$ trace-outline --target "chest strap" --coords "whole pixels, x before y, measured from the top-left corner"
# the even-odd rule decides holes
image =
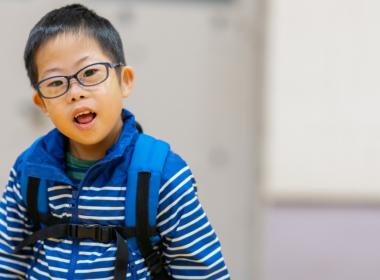
[[[27,202],[27,211],[34,223],[35,227],[35,232],[19,243],[15,250],[16,253],[20,252],[24,247],[32,245],[39,240],[44,240],[50,238],[90,239],[104,243],[109,243],[115,240],[117,248],[115,258],[114,280],[125,280],[128,270],[128,252],[127,239],[136,237],[137,243],[142,255],[145,259],[145,263],[150,272],[153,279],[158,280],[171,280],[163,266],[164,262],[161,255],[153,248],[150,237],[158,234],[156,228],[149,225],[148,216],[150,177],[150,172],[138,172],[138,179],[136,201],[136,226],[132,227],[74,224],[70,224],[68,220],[60,219],[48,214],[38,212],[38,201],[40,178],[28,177]],[[41,224],[48,225],[41,228]]]
[[[130,228],[115,226],[90,225],[82,224],[71,224],[66,223],[62,224],[58,224],[46,227],[38,231],[27,237],[16,247],[15,251],[19,252],[23,247],[33,245],[36,241],[45,239],[50,238],[60,238],[83,239],[91,239],[100,242],[105,243],[109,243],[117,239],[117,233],[125,240],[132,237],[137,237],[136,228]],[[152,236],[158,234],[154,228],[149,228],[148,236]]]
[[[86,239],[90,239],[104,243],[109,243],[116,240],[117,249],[115,259],[115,266],[114,279],[117,280],[125,279],[128,268],[128,254],[127,239],[138,235],[135,228],[131,228],[115,226],[88,225],[82,224],[70,224],[66,223],[64,224],[56,224],[39,230],[26,238],[16,247],[15,252],[18,253],[25,247],[33,244],[39,240],[44,240],[48,238],[70,238],[75,240]],[[150,236],[158,234],[154,228],[150,227],[147,233]],[[149,257],[146,261],[150,262],[155,269],[157,265]],[[166,278],[153,278],[156,279],[168,279]],[[157,272],[157,269],[153,270]]]

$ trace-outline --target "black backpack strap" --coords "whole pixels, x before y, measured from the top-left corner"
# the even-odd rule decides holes
[[[124,280],[126,276],[128,268],[128,248],[125,240],[130,237],[135,236],[136,229],[120,228],[100,226],[77,225],[66,223],[61,219],[55,217],[49,214],[38,213],[38,203],[40,179],[36,177],[28,177],[26,196],[27,196],[26,204],[28,213],[34,224],[34,233],[27,237],[15,247],[15,252],[18,253],[25,247],[33,244],[39,240],[44,240],[48,238],[59,238],[70,237],[76,239],[90,238],[94,240],[107,243],[116,239],[117,245],[114,278],[116,280]],[[41,223],[47,226],[41,229]]]
[[[150,228],[148,218],[149,212],[149,193],[151,172],[138,172],[138,178],[136,204],[136,233],[137,243],[143,257],[144,257],[146,266],[147,266],[151,274],[153,279],[160,280],[171,279],[168,274],[163,265],[163,261],[160,253],[153,249],[152,244],[150,240]]]
[[[117,249],[115,259],[115,263],[114,280],[125,280],[128,270],[128,254],[127,239],[131,237],[135,237],[137,235],[138,229],[133,227],[115,227],[116,243]],[[147,234],[150,236],[157,234],[155,229],[150,226],[147,230]],[[156,278],[159,279],[170,279],[168,278]]]
[[[20,252],[25,246],[28,246],[33,244],[37,241],[46,239],[52,237],[56,238],[60,238],[66,236],[67,232],[67,224],[60,224],[56,225],[50,226],[35,232],[31,235],[27,237],[20,243],[18,245],[15,250],[16,253]]]
[[[36,241],[51,238],[59,238],[70,237],[74,239],[85,239],[87,238],[106,243],[116,239],[117,250],[116,252],[114,278],[116,280],[124,280],[128,270],[128,255],[127,238],[136,237],[138,245],[152,276],[156,280],[167,280],[171,279],[164,268],[161,255],[153,249],[150,237],[157,234],[156,228],[149,225],[149,193],[151,172],[140,172],[138,175],[138,182],[136,198],[136,227],[117,227],[94,225],[69,224],[66,220],[57,218],[49,214],[39,213],[38,208],[38,203],[40,179],[35,177],[28,177],[26,196],[27,196],[27,211],[33,221],[35,226],[33,234],[27,237],[16,247],[15,252],[19,252],[26,246],[33,245]],[[41,229],[41,223],[47,226]]]
[[[67,220],[57,218],[49,214],[39,213],[38,208],[38,200],[40,188],[40,179],[36,177],[28,177],[26,195],[26,204],[27,212],[32,220],[34,225],[34,233],[30,235],[17,245],[15,249],[15,253],[20,253],[23,248],[31,245],[40,240],[44,240],[50,238],[63,238],[84,239],[89,238],[100,242],[107,243],[116,239],[117,250],[116,252],[114,278],[116,280],[125,280],[128,269],[128,249],[126,241],[129,238],[136,236],[136,228],[134,227],[129,228],[94,225],[69,224]],[[149,228],[148,234],[152,235],[156,232]],[[45,227],[41,228],[41,224],[45,225]]]
[[[16,248],[16,252],[19,252],[23,247],[28,246],[33,244],[39,240],[43,240],[49,238],[60,238],[69,237],[75,239],[92,239],[100,242],[107,243],[115,240],[117,228],[106,226],[94,225],[74,224],[62,223],[60,224],[52,225],[35,232],[31,235],[25,238]],[[124,229],[122,234],[128,236],[135,232],[131,232]]]
[[[126,277],[128,270],[128,257],[129,259],[128,252],[127,241],[122,236],[119,231],[116,231],[116,241],[117,249],[115,257],[115,265],[114,276],[114,280],[122,280],[126,279]]]
[[[74,224],[69,224],[57,224],[42,229],[34,233],[26,238],[16,247],[15,252],[19,252],[26,246],[33,245],[36,241],[54,237],[55,238],[65,238],[69,237],[75,239],[92,239],[99,242],[108,243],[116,239],[117,248],[115,261],[114,280],[125,280],[128,269],[128,249],[126,239],[135,236],[136,232],[136,228],[125,228],[109,226]]]
[[[36,177],[28,177],[27,194],[27,201],[26,205],[27,207],[27,211],[34,223],[34,230],[39,230],[41,227],[40,222],[40,218],[38,210],[38,195],[39,189],[40,179]]]
[[[57,218],[49,214],[41,213],[38,210],[38,206],[40,202],[38,199],[39,195],[40,187],[40,178],[34,177],[28,177],[27,190],[26,196],[27,196],[26,204],[27,212],[34,223],[34,231],[37,231],[41,229],[41,224],[48,225],[46,226],[65,223],[65,219]]]

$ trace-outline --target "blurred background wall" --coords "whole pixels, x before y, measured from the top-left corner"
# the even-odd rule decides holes
[[[221,240],[226,261],[233,279],[284,280],[334,280],[379,279],[380,248],[376,239],[379,235],[380,175],[377,171],[380,161],[380,114],[377,108],[380,100],[377,72],[380,42],[378,38],[380,2],[368,0],[291,0],[163,0],[107,1],[80,1],[112,21],[119,31],[124,42],[127,61],[137,71],[134,92],[124,105],[134,113],[146,132],[170,141],[175,151],[182,155],[192,168],[198,183],[200,199]],[[0,114],[2,156],[0,177],[5,186],[8,172],[16,156],[38,136],[53,127],[32,105],[30,88],[23,65],[22,55],[28,32],[44,13],[72,1],[23,0],[11,1],[1,0],[0,4],[1,62],[0,76],[2,88],[2,98]]]
[[[264,203],[262,232],[263,274],[264,279],[301,280],[330,280],[379,279],[380,271],[378,264],[380,248],[378,237],[380,233],[379,207],[380,197],[380,118],[378,107],[380,103],[378,69],[380,54],[379,20],[380,2],[368,0],[316,0],[272,0],[267,2],[266,30],[265,88],[262,92],[264,103],[262,145],[260,188]]]

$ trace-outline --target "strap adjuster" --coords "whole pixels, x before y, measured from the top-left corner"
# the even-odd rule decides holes
[[[116,236],[114,227],[97,225],[70,224],[69,224],[67,228],[67,236],[71,237],[75,239],[91,239],[104,243],[108,243],[115,239]]]
[[[146,257],[145,258],[145,262],[150,271],[153,275],[161,273],[163,269],[163,264],[161,255],[156,251],[155,250],[152,254]]]

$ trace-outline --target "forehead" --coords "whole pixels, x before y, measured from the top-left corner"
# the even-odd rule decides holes
[[[37,78],[40,79],[47,75],[51,75],[53,73],[70,73],[79,67],[90,63],[104,61],[109,61],[109,57],[104,52],[97,41],[91,36],[81,33],[65,33],[59,34],[43,43],[38,49],[35,55],[35,63],[37,70]]]

